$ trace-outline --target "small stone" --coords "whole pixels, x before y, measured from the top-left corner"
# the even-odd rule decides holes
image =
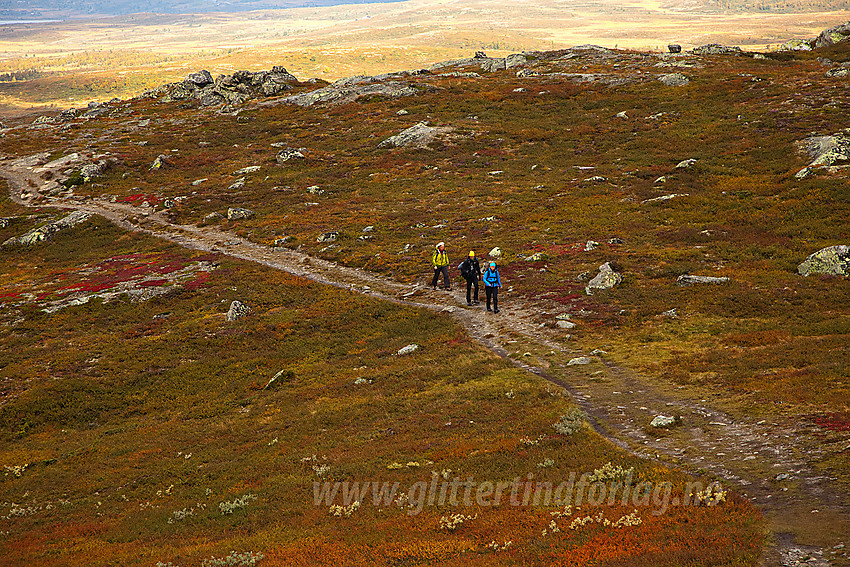
[[[149,170],[153,171],[158,170],[165,166],[165,165],[169,163],[169,159],[168,156],[160,154],[154,161],[150,167]]]
[[[331,242],[336,241],[339,235],[338,231],[328,232],[324,233],[317,237],[316,242]]]
[[[208,181],[208,178],[202,178],[192,181],[191,184],[193,186],[198,186],[207,181]]]
[[[674,318],[672,319],[678,318],[678,313],[676,308],[674,308],[669,310],[662,313],[661,315],[668,318]]]
[[[231,322],[243,317],[247,316],[251,311],[249,307],[238,300],[234,300],[231,304],[229,309],[226,315],[226,320]]]
[[[567,366],[582,365],[586,365],[591,363],[592,359],[588,357],[577,357],[570,360],[567,364]]]
[[[242,189],[245,185],[246,181],[245,178],[241,178],[235,182],[228,187],[228,190],[237,190]]]
[[[778,482],[780,481],[787,480],[791,478],[791,475],[786,473],[778,473],[774,478],[774,480]]]
[[[572,329],[576,327],[576,324],[570,321],[566,320],[558,320],[556,323],[557,327],[564,329]]]
[[[248,166],[238,170],[233,173],[234,176],[244,175],[257,172],[261,169],[261,166]]]
[[[364,233],[372,232],[374,230],[374,226],[370,225],[363,228],[362,231]]]
[[[607,181],[606,177],[600,176],[593,176],[585,180],[585,182],[594,183],[598,183]]]
[[[212,212],[205,216],[204,219],[205,222],[212,222],[220,219],[224,217],[223,216],[222,214],[218,212]]]
[[[397,353],[398,356],[402,356],[410,354],[414,352],[419,349],[419,345],[414,343],[406,346],[400,349]]]
[[[491,249],[488,255],[492,258],[496,258],[497,259],[502,257],[502,252],[500,248],[498,247],[493,247],[495,248]]]
[[[626,112],[627,111],[623,111],[618,113],[614,116],[617,118],[623,119],[627,119],[629,118]]]
[[[687,159],[680,162],[675,166],[675,169],[690,169],[690,168],[697,163],[697,159],[696,159],[690,158],[692,159]]]
[[[601,349],[595,349],[589,354],[592,356],[603,356],[608,354],[607,352]]]
[[[401,109],[395,113],[399,116],[404,116],[409,114],[409,112],[405,109]]]
[[[681,45],[677,44],[668,44],[668,52],[671,53],[681,53],[682,49]]]
[[[522,93],[527,92],[527,89],[526,89],[522,87],[514,88],[512,92],[518,93]]]
[[[596,249],[599,245],[599,243],[591,240],[587,240],[584,250],[586,252],[592,251]]]

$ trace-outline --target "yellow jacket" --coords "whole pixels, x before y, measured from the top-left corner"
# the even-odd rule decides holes
[[[445,251],[441,252],[439,250],[435,250],[432,256],[431,260],[434,267],[440,267],[449,265],[449,259],[447,254]]]

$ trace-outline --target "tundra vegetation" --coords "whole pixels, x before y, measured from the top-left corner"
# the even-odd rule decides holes
[[[411,283],[424,281],[433,244],[443,239],[458,262],[470,248],[484,254],[499,246],[504,305],[521,305],[553,338],[577,352],[603,348],[610,363],[639,373],[649,383],[713,404],[741,420],[812,424],[810,466],[848,489],[848,332],[850,321],[846,276],[797,274],[797,266],[817,249],[849,242],[847,172],[840,161],[797,176],[810,161],[797,142],[844,131],[850,110],[846,79],[807,54],[776,58],[721,55],[673,57],[589,48],[533,54],[523,67],[482,72],[477,63],[406,77],[406,96],[371,95],[303,106],[287,99],[323,86],[297,82],[281,96],[220,108],[191,97],[163,102],[164,92],[110,105],[98,118],[9,119],[0,148],[5,155],[112,157],[92,178],[73,170],[53,201],[118,200],[168,215],[175,224],[216,226],[259,244],[287,247]],[[527,477],[558,482],[572,471],[616,476],[632,468],[634,482],[668,482],[679,499],[695,473],[629,454],[580,424],[579,413],[564,392],[483,349],[448,315],[389,303],[314,283],[221,254],[194,253],[92,218],[49,241],[0,249],[0,345],[3,512],[0,549],[7,563],[202,565],[232,560],[265,565],[326,564],[755,565],[767,540],[763,516],[735,490],[704,495],[714,506],[678,506],[658,515],[630,505],[572,510],[542,506],[428,507],[411,516],[407,502],[315,507],[313,481],[398,480],[405,486],[437,476],[499,481]],[[1,241],[62,216],[52,208],[22,208],[3,197]],[[70,291],[106,291],[132,279],[135,287],[167,287],[167,294],[119,295],[44,312]],[[382,141],[424,121],[441,131],[429,143],[380,148]],[[586,294],[586,283],[604,263],[623,277],[613,288]],[[595,380],[582,362],[550,370],[575,384]],[[251,307],[250,315],[228,323],[224,314],[235,299]],[[849,59],[846,42],[827,49],[832,68]],[[729,278],[721,283],[681,285],[680,276]],[[657,77],[681,71],[690,82],[669,87]],[[846,517],[814,538],[846,534]],[[415,342],[420,348],[403,357],[397,351]],[[233,207],[254,213],[228,220]]]

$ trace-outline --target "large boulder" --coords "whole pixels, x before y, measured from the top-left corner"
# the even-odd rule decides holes
[[[850,246],[846,245],[835,245],[820,250],[810,255],[798,266],[797,271],[801,276],[808,276],[812,274],[822,274],[846,276],[850,274]]]
[[[251,210],[244,208],[234,207],[227,210],[227,216],[228,220],[242,220],[247,219],[253,217],[255,213]]]
[[[850,36],[850,22],[835,26],[824,30],[814,41],[814,47],[818,48],[827,46],[844,41]]]
[[[602,291],[610,289],[617,285],[622,281],[622,277],[619,273],[615,272],[608,262],[607,262],[599,267],[599,273],[590,281],[586,287],[586,291],[587,295],[593,295],[593,291]]]
[[[214,80],[210,72],[206,70],[202,70],[197,72],[189,74],[185,80],[185,82],[189,83],[197,87],[203,87],[207,85],[212,84]]]

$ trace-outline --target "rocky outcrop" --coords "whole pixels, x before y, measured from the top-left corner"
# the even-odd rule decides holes
[[[814,136],[797,143],[798,150],[808,155],[812,161],[805,167],[796,173],[795,178],[802,179],[809,176],[818,168],[826,168],[837,166],[850,165],[850,128],[830,136]]]
[[[599,267],[599,273],[589,282],[585,290],[588,295],[592,295],[596,291],[602,291],[610,289],[622,282],[622,276],[613,270],[609,262],[607,262]]]
[[[382,76],[372,77],[359,76],[342,79],[324,87],[308,92],[284,98],[279,102],[307,107],[322,103],[327,104],[342,104],[356,101],[360,98],[378,96],[393,99],[419,94],[419,90],[408,83],[396,80],[387,80]]]
[[[4,247],[14,245],[28,246],[52,238],[57,232],[71,228],[86,221],[92,216],[91,213],[80,211],[75,211],[62,218],[35,229],[19,237],[13,237],[7,240],[3,244]]]
[[[304,153],[306,150],[306,148],[288,148],[288,147],[280,150],[276,156],[276,161],[278,164],[282,164],[292,159],[305,159]]]
[[[801,276],[808,276],[814,274],[820,274],[846,276],[850,274],[850,246],[844,245],[835,245],[820,250],[810,255],[798,266],[797,271]]]
[[[697,47],[692,50],[693,53],[699,55],[742,55],[743,51],[737,46],[727,46],[719,44],[709,44]]]
[[[423,121],[388,138],[378,145],[379,148],[412,146],[417,147],[422,147],[427,145],[439,136],[452,130],[450,127],[434,127],[428,126],[428,123]]]
[[[195,100],[204,106],[229,105],[238,105],[255,98],[275,96],[293,87],[291,86],[299,81],[282,66],[274,66],[271,71],[238,71],[232,75],[221,75],[215,79],[205,70],[189,74],[183,82],[172,83],[144,93],[146,97],[159,98],[161,102],[170,102],[184,100]]]
[[[827,29],[821,32],[818,37],[806,40],[800,39],[794,39],[790,40],[781,46],[780,50],[785,51],[810,51],[817,48],[826,47],[847,40],[850,36],[850,21]]]

